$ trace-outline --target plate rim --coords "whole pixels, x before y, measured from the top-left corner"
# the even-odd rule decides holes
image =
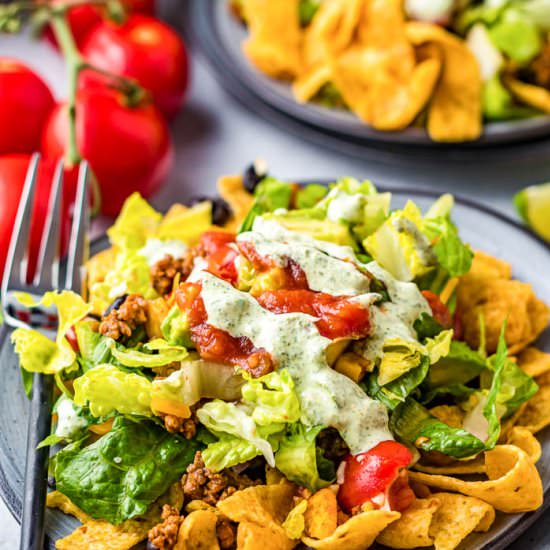
[[[544,500],[542,505],[537,511],[520,513],[506,532],[496,541],[490,541],[483,546],[481,550],[499,550],[504,548],[515,540],[531,526],[550,506],[550,483],[544,492]],[[518,230],[527,238],[531,239],[550,252],[550,244],[508,214],[500,212],[493,207],[484,203],[458,193],[452,193],[456,203],[481,212],[485,215],[493,217]],[[16,522],[20,525],[21,500],[9,483],[0,460],[0,497]],[[435,199],[440,197],[443,193],[424,187],[411,188],[400,185],[376,185],[379,191],[405,195],[409,194],[414,201],[414,195],[422,197]],[[91,240],[90,249],[99,251],[109,238],[105,232]],[[338,179],[300,179],[296,182],[300,185],[306,185],[312,183],[327,185]],[[6,339],[11,330],[4,322],[0,327],[0,349],[6,344]],[[45,548],[52,545],[48,539],[45,544]],[[7,456],[3,449],[0,449],[0,454]]]

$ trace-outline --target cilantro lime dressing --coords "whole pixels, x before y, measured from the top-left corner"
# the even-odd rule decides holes
[[[332,221],[337,222],[343,221],[346,222],[360,222],[363,217],[363,212],[366,200],[365,196],[357,193],[351,195],[342,191],[334,188],[325,199],[329,204],[327,210],[327,218]],[[328,198],[331,199],[329,203]]]
[[[253,231],[240,234],[237,240],[251,242],[259,254],[270,258],[283,268],[289,258],[296,262],[305,273],[310,289],[334,295],[344,295],[353,296],[366,293],[369,289],[369,278],[357,268],[358,261],[351,247],[320,241],[299,233],[287,230],[276,222],[259,217],[254,221]]]
[[[331,426],[337,428],[353,453],[364,452],[383,440],[393,439],[387,427],[387,412],[383,405],[367,396],[352,380],[330,368],[326,361],[325,350],[331,341],[319,334],[313,317],[301,313],[275,314],[263,309],[251,295],[236,289],[228,283],[204,271],[201,275],[202,283],[202,296],[210,324],[229,333],[234,337],[247,337],[258,347],[267,350],[277,362],[279,369],[287,368],[296,384],[296,390],[300,400],[303,420],[306,424]]]
[[[171,256],[174,258],[183,258],[188,248],[184,243],[178,240],[170,240],[148,239],[145,245],[138,251],[140,255],[144,256],[147,260],[148,265],[151,267],[161,260],[167,255]]]
[[[87,426],[87,421],[82,417],[77,414],[73,403],[70,399],[64,398],[58,404],[56,411],[58,419],[55,434],[57,436],[69,439],[77,433],[78,431]]]
[[[370,306],[371,323],[373,328],[369,337],[355,344],[355,349],[366,358],[372,361],[382,356],[384,343],[388,338],[400,338],[407,341],[417,341],[417,335],[413,325],[422,313],[432,314],[428,304],[415,283],[403,282],[394,279],[392,275],[373,261],[364,266],[370,273],[385,284],[391,301]]]

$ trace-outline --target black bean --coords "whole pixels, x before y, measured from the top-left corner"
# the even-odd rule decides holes
[[[159,548],[150,541],[147,541],[147,543],[146,550],[159,550]]]
[[[125,301],[128,296],[128,294],[124,294],[124,295],[117,297],[108,307],[105,311],[103,315],[105,317],[109,315],[111,311],[119,309],[120,307]]]
[[[52,476],[48,476],[47,483],[48,487],[55,491],[56,488],[56,481],[54,477]]]
[[[266,171],[263,163],[259,162],[255,162],[247,167],[243,175],[243,185],[246,190],[250,193],[254,193],[255,190],[260,181],[266,177]]]
[[[189,202],[189,207],[202,202],[209,201],[212,205],[212,223],[216,225],[223,226],[229,219],[232,213],[229,205],[226,201],[221,198],[212,198],[204,196],[199,196],[192,198]]]

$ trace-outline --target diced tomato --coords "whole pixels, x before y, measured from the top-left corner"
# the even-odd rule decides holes
[[[287,289],[308,289],[307,277],[301,267],[293,260],[288,258],[286,264],[283,269],[284,276],[280,287]],[[273,269],[279,267],[275,261],[268,257],[261,256],[257,251],[252,243],[248,242],[239,242],[237,245],[242,255],[251,263],[255,270],[261,272],[265,272]]]
[[[257,297],[258,302],[266,309],[274,313],[285,313],[296,312],[305,313],[318,318],[316,325],[321,335],[331,339],[349,337],[366,337],[370,330],[369,312],[359,304],[346,297],[340,297],[322,293],[318,293],[308,290],[277,290],[264,292]]]
[[[233,284],[237,283],[237,270],[235,264],[235,260],[238,255],[237,251],[232,245],[235,241],[235,235],[231,233],[220,231],[207,232],[202,235],[197,249],[199,254],[207,261],[208,265],[207,271]]]
[[[436,294],[425,289],[422,293],[424,297],[427,301],[432,311],[432,315],[437,322],[446,329],[453,327],[453,322],[451,314],[447,307],[440,299]]]
[[[382,494],[388,495],[389,505],[401,507],[410,504],[411,493],[405,489],[406,478],[400,477],[400,473],[411,464],[413,457],[409,449],[400,443],[393,441],[383,441],[368,451],[357,455],[348,455],[344,461],[344,468],[343,479],[338,492],[338,500],[343,509],[349,513],[353,509]],[[399,479],[399,483],[392,492],[392,485]]]
[[[74,352],[79,353],[80,349],[79,350],[79,345],[76,333],[74,326],[72,326],[65,332],[65,337],[68,342],[71,346],[74,351]]]
[[[180,310],[186,313],[189,319],[191,338],[199,354],[202,359],[237,365],[248,371],[255,377],[261,376],[273,370],[273,360],[270,354],[263,348],[256,348],[250,339],[243,337],[233,337],[227,332],[210,325],[207,321],[207,314],[202,297],[200,295],[201,287],[200,283],[183,283],[176,291],[176,302]]]
[[[416,497],[408,482],[408,474],[407,470],[402,470],[396,479],[391,485],[388,492],[388,499],[391,510],[400,511],[406,510],[412,503]]]

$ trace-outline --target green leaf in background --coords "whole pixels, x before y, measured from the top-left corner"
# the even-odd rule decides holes
[[[120,417],[115,420],[112,430],[90,446],[82,448],[78,445],[70,445],[55,455],[53,468],[58,490],[68,497],[81,509],[93,518],[102,519],[116,525],[128,519],[144,514],[152,503],[180,478],[194,457],[201,444],[169,433],[150,421],[134,422]]]
[[[296,194],[295,201],[297,209],[307,209],[312,208],[322,199],[326,196],[328,189],[325,185],[315,184],[309,184],[299,189]]]
[[[321,4],[322,0],[300,0],[299,7],[299,14],[300,22],[302,26],[306,26],[310,24]]]
[[[547,213],[550,212],[550,182],[542,184],[528,187],[517,193],[514,198],[514,203],[521,218],[538,234],[547,241],[550,242],[550,218]]]
[[[518,104],[510,92],[503,84],[499,75],[497,74],[483,84],[482,95],[482,107],[485,118],[492,120],[507,120],[525,118],[536,115],[537,111],[532,108]]]
[[[484,450],[485,444],[478,438],[463,429],[451,427],[434,417],[421,405],[412,398],[408,398],[405,402],[399,405],[392,414],[390,421],[390,428],[400,440],[416,446],[425,451],[436,451],[455,458],[464,458],[473,456]]]
[[[328,485],[334,478],[323,479],[319,473],[318,456],[316,445],[316,437],[323,428],[322,426],[308,428],[299,422],[289,425],[286,435],[281,440],[275,458],[276,467],[290,480],[313,491],[317,490]],[[330,471],[325,462],[327,460],[322,457],[321,461],[325,474]]]

